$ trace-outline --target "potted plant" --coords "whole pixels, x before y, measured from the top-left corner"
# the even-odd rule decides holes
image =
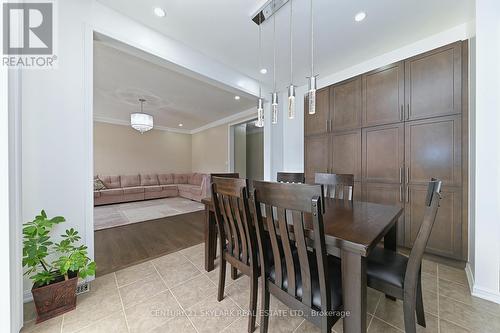
[[[59,243],[52,242],[49,234],[55,225],[65,222],[65,218],[60,215],[49,219],[43,209],[40,214],[36,216],[34,220],[23,224],[23,267],[28,267],[24,275],[29,275],[33,283],[32,292],[37,314],[37,323],[44,321],[66,312],[73,310],[76,306],[76,289],[78,278],[84,278],[95,275],[96,264],[88,256],[86,245],[76,245],[81,238],[73,228],[66,230]],[[48,262],[50,257],[52,261]]]

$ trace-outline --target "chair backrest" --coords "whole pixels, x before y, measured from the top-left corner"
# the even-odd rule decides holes
[[[324,186],[324,196],[330,198],[336,199],[351,200],[353,199],[354,185],[354,175],[350,174],[339,174],[319,173],[315,173],[315,184],[320,184]]]
[[[305,178],[304,173],[281,172],[278,172],[277,175],[277,182],[284,183],[305,183]]]
[[[251,206],[253,211],[254,224],[256,229],[261,263],[265,263],[261,267],[263,276],[269,277],[268,268],[270,264],[264,253],[272,253],[275,274],[274,282],[268,279],[268,283],[271,283],[284,292],[282,294],[295,299],[300,299],[296,293],[297,280],[295,272],[300,272],[302,287],[302,293],[301,302],[310,308],[312,307],[311,271],[314,269],[318,271],[322,310],[328,309],[331,303],[331,296],[329,288],[327,273],[327,256],[323,223],[323,215],[321,206],[323,189],[321,185],[313,185],[286,183],[277,183],[254,181],[254,195]],[[310,214],[313,222],[314,250],[316,258],[315,263],[311,262],[306,241],[306,230],[304,226],[304,214]],[[283,284],[284,270],[285,268],[288,283],[286,289]],[[268,231],[270,242],[263,242],[265,230]],[[298,259],[294,261],[293,248],[296,248]],[[289,232],[292,226],[293,232]]]
[[[248,181],[245,179],[222,177],[212,177],[212,197],[217,225],[221,241],[227,240],[225,251],[235,259],[248,266],[256,262],[256,240],[255,231],[251,223],[250,211],[248,199]]]
[[[427,194],[425,202],[425,211],[422,223],[420,227],[409,257],[405,277],[405,292],[415,292],[421,266],[422,258],[436,218],[441,197],[440,193],[442,185],[442,181],[434,178],[432,178],[428,185]]]
[[[239,173],[211,173],[210,176],[211,182],[212,184],[212,180],[214,177],[225,178],[239,178]]]

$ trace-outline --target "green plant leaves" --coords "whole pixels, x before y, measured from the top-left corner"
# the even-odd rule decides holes
[[[40,214],[36,216],[34,220],[23,224],[23,257],[22,261],[23,267],[27,268],[25,274],[31,275],[30,277],[36,286],[48,284],[56,279],[56,275],[67,275],[69,271],[78,272],[81,278],[95,275],[95,262],[92,262],[88,256],[87,249],[85,245],[76,246],[76,243],[82,239],[74,228],[67,229],[63,235],[61,235],[62,240],[58,243],[53,243],[50,239],[49,233],[55,225],[66,221],[64,217],[58,216],[49,219],[43,209]],[[45,260],[51,252],[62,254],[50,264]]]

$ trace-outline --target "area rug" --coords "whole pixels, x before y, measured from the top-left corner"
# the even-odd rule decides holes
[[[129,224],[157,219],[182,214],[203,210],[205,206],[198,202],[179,197],[168,198],[117,204],[94,207],[94,230],[100,230]]]

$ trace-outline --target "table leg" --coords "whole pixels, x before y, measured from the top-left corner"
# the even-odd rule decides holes
[[[350,312],[349,316],[346,316],[343,323],[344,327],[344,333],[365,333],[367,329],[366,317],[367,299],[366,270],[366,258],[358,254],[343,250],[341,252],[342,278],[343,298],[344,310]]]
[[[389,231],[385,236],[384,239],[384,248],[395,252],[397,251],[397,222]],[[396,298],[392,296],[386,294],[385,297],[393,301],[396,301]]]
[[[216,257],[217,237],[215,216],[213,212],[207,207],[205,209],[205,270],[208,272],[214,270],[214,262]]]

